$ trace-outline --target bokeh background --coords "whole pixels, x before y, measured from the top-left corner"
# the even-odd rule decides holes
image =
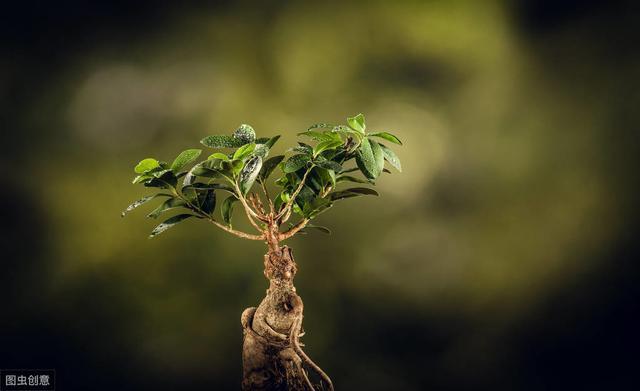
[[[260,302],[267,284],[262,274],[263,243],[240,241],[202,222],[188,222],[151,241],[146,236],[155,224],[141,211],[122,220],[119,211],[146,192],[130,183],[135,162],[150,155],[169,161],[182,149],[196,147],[204,135],[230,132],[241,123],[251,123],[262,136],[283,134],[279,148],[295,141],[295,133],[318,121],[340,122],[359,111],[366,114],[369,128],[395,132],[406,144],[397,149],[405,170],[379,180],[380,197],[347,200],[318,218],[334,235],[311,234],[291,240],[300,269],[296,283],[306,305],[307,352],[331,375],[339,390],[593,389],[632,390],[639,366],[638,197],[638,142],[640,74],[638,6],[618,1],[468,1],[272,2],[17,2],[0,10],[0,116],[2,136],[0,360],[0,368],[56,368],[59,390],[153,390],[238,389],[241,376],[241,310]]]

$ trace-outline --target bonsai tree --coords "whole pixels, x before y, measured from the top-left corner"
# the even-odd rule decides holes
[[[148,195],[128,206],[123,215],[156,198],[162,199],[162,203],[149,214],[149,218],[157,218],[166,212],[181,211],[154,228],[150,234],[152,238],[188,219],[197,219],[208,222],[225,231],[240,238],[265,242],[268,249],[264,257],[264,275],[270,282],[264,298],[258,306],[249,308],[242,313],[241,321],[244,331],[242,389],[247,390],[313,390],[324,385],[333,390],[331,379],[302,350],[300,340],[302,335],[303,303],[293,283],[297,269],[291,249],[281,242],[310,229],[331,233],[327,228],[311,224],[312,220],[341,200],[362,195],[379,195],[376,191],[362,184],[373,185],[383,172],[390,172],[384,166],[384,161],[401,172],[401,164],[396,154],[381,141],[402,145],[398,137],[386,132],[367,133],[364,114],[347,119],[347,125],[317,123],[298,135],[304,140],[286,151],[287,155],[269,156],[280,136],[257,138],[253,127],[243,124],[230,135],[212,135],[200,140],[203,145],[214,150],[207,158],[196,163],[203,150],[191,148],[179,154],[171,164],[152,158],[143,159],[133,168],[137,175],[132,183],[159,190],[154,194]],[[238,204],[255,231],[251,233],[238,230],[232,225],[234,208]],[[275,184],[280,192],[271,197],[267,181],[277,171]],[[318,378],[315,387],[308,374],[309,368]],[[227,198],[218,202],[223,193]],[[348,187],[349,182],[359,184]],[[219,212],[214,211],[219,204]]]

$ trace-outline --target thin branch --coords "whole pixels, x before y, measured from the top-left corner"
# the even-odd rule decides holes
[[[188,199],[181,194],[174,188],[172,188],[172,192],[186,203],[188,207],[205,218],[212,223],[223,230],[239,237],[251,240],[264,240],[265,238],[264,234],[260,235],[254,235],[250,234],[240,231],[235,230],[225,225],[220,223],[214,219],[208,214],[195,205],[191,203]]]
[[[265,238],[264,234],[260,235],[256,235],[250,234],[240,231],[235,230],[225,225],[220,223],[212,218],[209,217],[207,220],[215,225],[220,228],[232,234],[245,239],[254,240],[261,240],[259,241],[265,240]]]
[[[245,210],[247,217],[250,222],[259,232],[263,232],[265,230],[259,226],[255,221],[253,218],[254,217],[260,220],[262,220],[253,209],[251,209],[239,188],[240,187],[236,184],[235,183],[236,194],[241,202]]]
[[[310,220],[306,218],[305,218],[293,227],[287,231],[279,234],[278,236],[278,240],[280,241],[285,240],[293,236],[298,232],[305,227]]]
[[[263,180],[258,181],[260,182],[263,192],[265,196],[268,201],[269,206],[270,210],[270,214],[273,214],[274,210],[274,205],[272,200],[271,199],[265,183]]]
[[[290,209],[295,199],[302,189],[305,183],[306,179],[308,175],[311,171],[313,167],[314,166],[312,166],[307,169],[302,178],[300,183],[294,192],[291,196],[289,201],[286,203],[285,207],[275,218],[276,220],[283,216],[286,212],[289,208]]]

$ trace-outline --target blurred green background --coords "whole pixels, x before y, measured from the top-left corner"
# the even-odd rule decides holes
[[[406,144],[397,149],[405,171],[379,180],[381,196],[346,200],[317,219],[334,231],[332,236],[313,233],[289,241],[299,264],[297,287],[304,300],[307,353],[330,374],[339,390],[588,389],[631,389],[638,348],[637,190],[639,99],[638,7],[623,2],[573,1],[471,1],[253,2],[21,3],[1,10],[0,96],[3,148],[0,176],[3,182],[0,368],[56,368],[60,389],[182,389],[238,389],[241,376],[241,311],[260,302],[267,284],[262,274],[263,243],[242,241],[202,222],[190,221],[151,241],[146,238],[155,223],[139,212],[123,220],[119,211],[146,192],[130,183],[135,163],[148,155],[170,161],[181,150],[195,147],[205,135],[231,132],[241,123],[251,124],[261,136],[283,134],[278,150],[295,141],[295,134],[316,121],[343,122],[347,116],[365,112],[369,128],[395,132]]]

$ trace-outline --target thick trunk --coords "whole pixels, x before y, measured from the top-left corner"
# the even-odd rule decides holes
[[[301,349],[299,343],[303,311],[303,303],[292,282],[296,272],[296,264],[288,247],[273,246],[265,257],[265,276],[270,282],[266,295],[258,307],[247,308],[242,315],[241,320],[244,331],[243,356],[243,373],[242,390],[296,390],[313,391],[314,387],[304,367],[308,367],[316,373],[331,390],[333,388],[329,379],[320,368],[311,361]]]

